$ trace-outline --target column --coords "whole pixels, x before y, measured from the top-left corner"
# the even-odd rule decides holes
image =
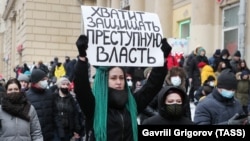
[[[215,46],[214,39],[214,18],[215,12],[214,14],[215,8],[215,1],[207,0],[203,1],[195,0],[191,0],[191,19],[190,38],[189,51],[194,50],[197,45],[200,45],[205,48],[206,52],[207,50],[207,56],[211,56],[209,55],[208,54],[213,54],[211,53],[215,50],[212,48],[212,49],[210,48]]]
[[[96,5],[99,6],[103,7],[107,7],[107,0],[96,0]]]
[[[120,9],[120,0],[111,0],[111,7],[116,9]]]
[[[156,0],[155,3],[155,7],[154,7],[156,15],[157,14],[158,14],[161,24],[163,32],[163,36],[167,38],[172,37],[172,26],[173,16],[172,18],[173,14],[173,0]]]
[[[130,0],[130,10],[133,11],[144,11],[145,9],[145,0]]]

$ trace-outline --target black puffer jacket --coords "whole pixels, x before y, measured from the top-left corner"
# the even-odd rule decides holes
[[[38,116],[42,131],[43,136],[45,141],[50,141],[53,139],[54,129],[54,122],[53,118],[54,114],[53,107],[53,95],[49,90],[39,89],[32,87],[26,92],[27,98],[35,108]]]
[[[59,96],[58,92],[57,94],[56,92],[55,97],[54,105],[53,107],[55,108],[54,115],[55,113],[54,117],[56,125],[56,129],[58,133],[61,138],[65,137],[65,135],[69,135],[73,136],[73,132],[77,132],[79,135],[81,127],[79,121],[79,117],[76,105],[77,104],[72,95],[70,94],[68,94],[64,97]]]

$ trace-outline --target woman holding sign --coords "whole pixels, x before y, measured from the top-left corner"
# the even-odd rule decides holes
[[[79,60],[75,67],[75,76],[74,80],[76,97],[82,110],[86,116],[86,130],[87,140],[108,141],[119,141],[123,140],[136,141],[138,140],[137,127],[137,117],[138,113],[142,111],[159,91],[160,91],[163,85],[164,79],[167,73],[166,66],[158,67],[153,68],[148,80],[144,86],[134,94],[132,94],[126,82],[125,70],[121,67],[115,66],[106,67],[102,66],[96,67],[96,71],[95,78],[92,91],[90,85],[88,71],[88,60],[86,56],[86,51],[88,47],[88,38],[84,35],[80,35],[76,43],[78,49],[79,55]],[[161,49],[165,55],[161,57],[167,57],[171,50],[171,46],[167,42],[165,38],[162,41]]]

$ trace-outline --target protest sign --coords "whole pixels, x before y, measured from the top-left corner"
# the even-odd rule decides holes
[[[142,12],[136,11],[130,11],[103,7],[91,6],[82,6],[82,16],[84,24],[84,34],[88,36],[89,40],[89,46],[87,52],[90,64],[100,66],[147,66],[145,67],[154,66],[163,66],[164,62],[163,54],[161,50],[162,31],[159,19],[157,15],[153,13]]]

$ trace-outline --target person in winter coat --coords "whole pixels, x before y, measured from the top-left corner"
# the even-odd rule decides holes
[[[238,98],[243,108],[243,109],[247,115],[249,113],[248,108],[248,101],[250,101],[249,97],[250,93],[250,71],[248,70],[243,70],[243,71],[236,73],[236,78],[238,82],[237,87],[236,94],[235,92],[235,97]]]
[[[166,83],[164,87],[170,86],[174,86],[179,87],[184,91],[186,92],[187,90],[185,86],[186,80],[186,74],[184,69],[180,67],[172,67],[169,71],[165,79],[165,83]],[[155,115],[158,115],[159,111],[158,106],[158,98],[159,92],[149,104],[144,111],[140,114],[139,119],[140,117],[140,122],[142,122],[147,118],[151,117]],[[185,101],[184,100],[185,106],[183,110],[183,114],[191,120],[191,111],[189,101],[188,97]],[[186,97],[187,97],[189,96],[187,94]]]
[[[194,99],[194,93],[201,85],[200,71],[199,70],[198,65],[200,62],[204,62],[204,63],[208,64],[208,60],[206,56],[206,52],[204,48],[202,48],[202,47],[198,49],[196,57],[193,58],[190,63],[190,69],[188,71],[189,84],[191,85],[189,92],[189,97],[191,102],[192,101],[193,103]]]
[[[143,121],[142,125],[194,125],[194,124],[191,119],[187,118],[189,117],[184,116],[184,112],[187,96],[186,92],[183,91],[183,89],[173,86],[165,86],[159,93],[158,98],[158,102],[159,114],[148,118]]]
[[[145,85],[139,90],[136,93],[132,94],[125,80],[126,76],[126,72],[122,67],[118,66],[112,66],[108,67],[100,66],[96,67],[96,72],[93,86],[93,90],[91,90],[88,74],[88,60],[86,56],[86,50],[88,47],[88,39],[85,35],[81,35],[77,40],[76,45],[78,49],[79,55],[79,60],[76,65],[75,74],[74,85],[75,94],[80,106],[86,117],[86,140],[95,140],[120,141],[122,140],[137,141],[138,139],[137,120],[137,114],[141,112],[161,89],[167,72],[166,66],[154,67]],[[172,47],[168,44],[166,39],[163,39],[161,43],[161,48],[165,58],[171,51]]]
[[[80,138],[79,134],[81,129],[80,124],[78,119],[79,117],[76,105],[77,105],[72,95],[71,95],[69,90],[70,82],[67,78],[63,77],[61,77],[57,82],[57,92],[53,95],[55,96],[54,101],[54,117],[56,125],[56,131],[55,136],[56,140],[53,141],[70,141],[71,138],[77,139]]]
[[[20,82],[16,79],[15,78],[13,79],[9,79],[6,84],[5,86],[6,92],[2,93],[1,92],[0,111],[0,140],[3,141],[22,141],[20,140],[27,141],[43,141],[43,138],[41,129],[37,114],[35,108],[29,102],[26,97],[24,92],[21,92],[21,86]]]
[[[221,49],[216,49],[213,55],[212,56],[208,58],[209,64],[213,69],[215,72],[217,69],[215,63],[216,62],[217,62],[220,57]]]
[[[220,62],[218,65],[218,67],[215,73],[216,78],[217,80],[221,72],[225,69],[227,69],[226,66],[227,65],[223,62]]]
[[[20,75],[19,73],[18,80],[21,84],[21,91],[25,92],[26,91],[29,89],[29,85],[30,79],[26,74],[21,73]]]
[[[54,129],[55,131],[54,120],[53,101],[53,94],[48,88],[47,90],[48,84],[47,78],[48,80],[48,78],[46,74],[43,70],[39,69],[34,69],[31,74],[31,76],[30,80],[31,84],[30,88],[26,93],[26,95],[31,104],[35,107],[41,127],[44,140],[45,141],[52,141],[52,140],[54,136]]]
[[[174,86],[179,87],[185,91],[187,95],[187,90],[188,92],[186,85],[186,81],[187,75],[184,69],[185,68],[179,67],[172,67],[169,71],[169,72],[166,77],[166,79],[165,77],[166,86]],[[189,102],[190,102],[188,98],[187,97],[184,102],[185,104],[184,111],[184,115],[190,119],[191,119],[191,110]],[[188,95],[186,96],[188,97]]]
[[[224,62],[225,64],[225,68],[233,69],[232,68],[232,67],[230,63],[231,59],[230,53],[229,53],[228,49],[224,49],[221,51],[220,58],[216,60],[215,60],[214,64],[215,62],[215,68],[219,68],[218,67],[220,63],[220,62]]]
[[[60,62],[59,62],[56,67],[55,70],[54,75],[58,81],[59,77],[60,78],[65,76],[66,75],[66,71],[63,64]]]
[[[201,85],[204,85],[205,81],[207,80],[209,76],[214,76],[212,77],[216,78],[215,72],[214,72],[212,67],[204,62],[200,62],[198,65],[198,67],[200,70],[201,81]],[[217,83],[217,79],[215,79],[215,85]]]
[[[214,88],[216,84],[215,82],[216,78],[215,77],[211,75],[211,77],[210,75],[201,87],[200,85],[200,88],[196,91],[195,96],[195,100],[194,104],[197,105],[199,102],[200,101],[204,99],[207,95],[211,93]]]
[[[232,68],[232,70],[235,74],[240,71],[240,64],[241,58],[241,54],[239,50],[237,50],[234,54],[231,61],[230,60],[230,64]]]
[[[199,103],[196,107],[194,117],[194,122],[199,125],[241,125],[245,124],[247,120],[246,118],[238,119],[240,115],[244,115],[244,112],[240,103],[234,96],[235,92],[237,88],[237,81],[234,73],[229,69],[224,69],[221,73],[218,79],[218,83],[216,88],[213,89],[212,93],[209,94],[206,98],[199,102]]]

